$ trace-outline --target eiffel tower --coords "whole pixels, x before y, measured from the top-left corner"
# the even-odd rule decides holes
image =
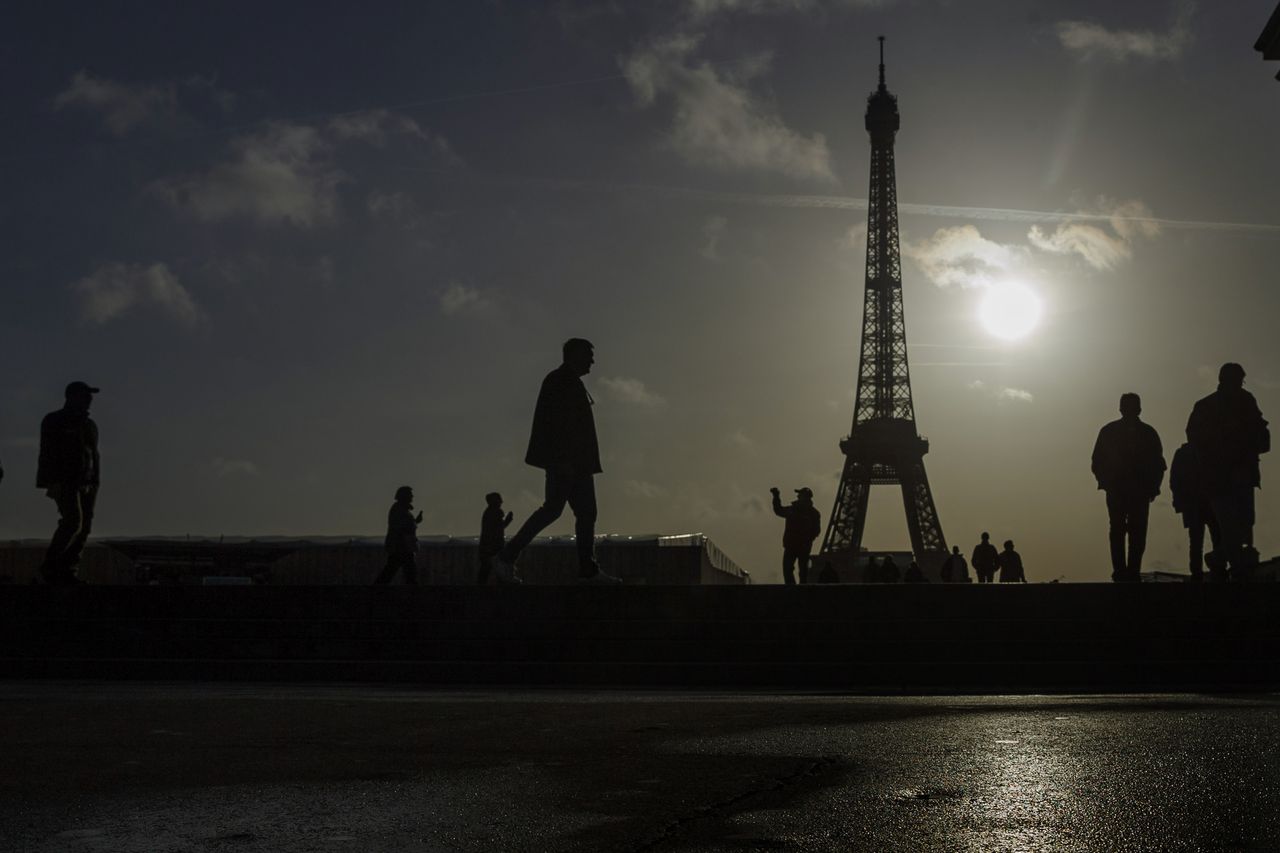
[[[903,303],[894,153],[895,134],[901,126],[896,97],[885,87],[884,37],[880,37],[879,87],[868,98],[865,124],[871,143],[863,328],[855,408],[850,435],[838,444],[847,459],[821,551],[837,565],[851,569],[862,545],[871,485],[901,485],[912,551],[926,573],[935,574],[948,552],[922,459],[928,451],[929,442],[918,434],[910,384]]]

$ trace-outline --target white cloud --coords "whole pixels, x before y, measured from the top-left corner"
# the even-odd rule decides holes
[[[648,389],[640,379],[617,377],[603,377],[597,381],[615,400],[625,403],[648,407],[657,407],[665,405],[666,400],[661,396]]]
[[[624,491],[630,496],[648,499],[657,499],[665,497],[668,493],[667,489],[655,484],[646,481],[638,480],[627,480],[624,485]]]
[[[172,120],[179,117],[179,99],[190,101],[192,95],[211,101],[224,112],[229,112],[234,106],[236,96],[218,86],[215,78],[196,75],[180,80],[144,85],[131,85],[93,76],[83,70],[74,74],[67,88],[54,97],[53,106],[55,110],[76,107],[101,114],[104,126],[112,135],[123,136],[141,125],[160,120]]]
[[[1063,47],[1085,59],[1097,57],[1114,61],[1124,61],[1131,58],[1150,60],[1170,60],[1179,58],[1191,41],[1192,35],[1190,24],[1195,5],[1189,0],[1176,3],[1174,21],[1164,33],[1148,30],[1110,30],[1097,23],[1084,21],[1061,21],[1056,26],[1057,35]]]
[[[121,136],[158,114],[170,113],[176,108],[176,94],[172,85],[131,86],[102,78],[96,78],[83,71],[75,73],[67,89],[55,96],[54,109],[76,106],[100,112],[105,126],[114,135]]]
[[[719,249],[719,243],[721,238],[727,230],[728,222],[726,217],[719,215],[713,215],[706,220],[703,226],[702,232],[705,241],[700,251],[700,255],[707,260],[714,261],[720,260]]]
[[[407,194],[401,191],[389,192],[372,191],[367,197],[366,206],[371,215],[378,217],[384,216],[399,219],[408,218],[416,216],[418,208],[416,202]]]
[[[759,449],[758,443],[747,435],[743,430],[739,429],[729,434],[727,438],[730,445],[741,451],[752,454],[756,453]]]
[[[492,301],[483,295],[479,290],[464,285],[456,281],[450,283],[446,289],[439,295],[439,304],[442,312],[447,316],[453,316],[465,313],[471,313],[483,311],[490,307]]]
[[[347,113],[331,118],[328,124],[328,131],[339,141],[358,141],[380,148],[385,147],[393,135],[402,134],[425,144],[431,157],[442,167],[458,166],[463,163],[444,137],[423,128],[414,119],[383,109]]]
[[[260,472],[258,466],[250,460],[240,459],[228,459],[221,457],[215,457],[210,463],[217,478],[225,478],[235,476],[258,476]]]
[[[621,61],[622,69],[638,102],[646,108],[660,101],[671,103],[674,121],[666,143],[689,163],[719,168],[779,172],[789,176],[834,181],[825,138],[819,133],[808,139],[789,129],[773,109],[751,94],[743,85],[753,76],[767,70],[770,58],[765,54],[737,64],[734,72],[722,74],[705,62],[696,65],[692,56],[700,40],[698,36],[679,34],[658,40]]]
[[[153,185],[153,191],[174,206],[188,211],[201,220],[216,221],[244,215],[265,224],[289,223],[304,227],[335,221],[338,209],[337,188],[346,178],[331,160],[332,147],[314,127],[283,122],[271,122],[261,132],[232,139],[233,158],[206,173],[175,181],[163,181]]]
[[[915,261],[927,277],[937,285],[945,287],[949,286],[974,287],[987,286],[1018,261],[1020,253],[1018,249],[983,238],[973,224],[939,229],[930,238],[903,245],[903,254]]]
[[[191,295],[164,263],[155,263],[150,265],[109,263],[71,285],[73,291],[79,299],[82,318],[88,322],[101,325],[119,317],[140,305],[153,305],[185,325],[194,325],[204,317]]]
[[[1038,249],[1057,254],[1077,254],[1090,266],[1099,271],[1110,270],[1132,257],[1134,241],[1138,238],[1155,239],[1161,232],[1160,224],[1153,219],[1150,209],[1143,203],[1135,200],[1117,203],[1103,197],[1098,203],[1098,212],[1109,217],[1110,232],[1096,225],[1079,222],[1071,222],[1060,225],[1051,233],[1045,232],[1038,226],[1033,226],[1028,233],[1028,241]]]
[[[972,390],[1001,402],[1034,403],[1034,397],[1028,390],[1007,386],[991,386],[980,380],[974,380],[967,387]]]

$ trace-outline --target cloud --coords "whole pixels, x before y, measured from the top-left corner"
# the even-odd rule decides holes
[[[667,144],[689,163],[725,170],[752,170],[782,173],[793,177],[834,181],[826,141],[820,133],[808,139],[790,130],[770,106],[761,102],[745,88],[746,81],[768,69],[769,55],[760,55],[736,65],[733,73],[724,75],[705,62],[694,64],[692,56],[701,38],[695,35],[679,34],[659,39],[621,61],[623,72],[639,105],[651,108],[660,101],[671,105],[673,116]]]
[[[380,148],[386,147],[395,135],[403,135],[425,144],[428,152],[440,167],[454,167],[462,165],[462,160],[453,150],[444,137],[424,129],[414,119],[383,109],[377,109],[337,115],[329,120],[327,129],[337,141],[358,141]]]
[[[827,10],[835,7],[858,8],[873,8],[888,5],[894,0],[687,0],[686,13],[692,21],[700,23],[722,14],[747,14],[752,15],[794,12],[808,13]]]
[[[1061,21],[1056,26],[1057,35],[1063,47],[1084,59],[1100,58],[1120,62],[1133,58],[1143,60],[1170,60],[1179,58],[1191,41],[1192,33],[1190,25],[1195,3],[1185,0],[1175,4],[1175,17],[1168,30],[1161,32],[1146,30],[1110,30],[1097,23],[1082,21]]]
[[[666,404],[666,400],[661,396],[649,390],[641,380],[621,377],[603,377],[597,381],[608,392],[613,399],[624,403],[647,407],[659,407]]]
[[[74,74],[67,88],[54,97],[53,106],[55,110],[73,107],[99,113],[106,130],[116,136],[123,136],[142,125],[162,120],[172,121],[179,116],[179,99],[190,100],[191,94],[208,99],[226,113],[234,107],[235,95],[217,86],[215,78],[196,75],[180,80],[144,85],[131,85],[93,76],[83,70]]]
[[[980,380],[974,380],[967,387],[972,390],[1001,402],[1034,403],[1034,397],[1029,391],[1009,386],[990,386]]]
[[[748,453],[754,454],[759,451],[759,446],[757,442],[751,438],[743,431],[740,429],[729,434],[727,438],[729,444],[739,450]]]
[[[221,457],[216,457],[210,462],[216,477],[221,478],[236,476],[258,476],[260,472],[258,466],[250,460],[240,459],[228,459]]]
[[[629,495],[646,499],[656,499],[665,497],[668,493],[667,489],[655,484],[639,480],[627,480],[624,485],[624,491]]]
[[[1040,250],[1058,254],[1077,254],[1090,266],[1099,271],[1110,270],[1132,257],[1134,241],[1138,238],[1153,239],[1161,234],[1161,227],[1144,203],[1134,200],[1119,203],[1103,198],[1098,202],[1099,212],[1107,216],[1111,232],[1097,225],[1080,222],[1071,222],[1059,225],[1053,232],[1046,232],[1037,225],[1032,227],[1028,233],[1029,242]]]
[[[81,70],[74,75],[68,87],[54,98],[54,109],[60,110],[68,106],[75,106],[99,112],[108,131],[117,136],[121,136],[160,113],[172,113],[176,106],[176,94],[173,87],[168,85],[131,86],[102,78],[96,78]]]
[[[491,304],[490,300],[483,296],[479,290],[464,285],[456,281],[451,283],[439,296],[439,304],[442,312],[447,316],[453,316],[464,313],[482,311],[488,308]]]
[[[202,221],[217,221],[243,215],[264,224],[290,223],[303,228],[336,221],[338,209],[337,187],[347,178],[332,161],[332,145],[313,127],[285,122],[271,122],[261,132],[237,138],[231,141],[232,158],[205,173],[183,179],[157,182],[151,190],[176,208],[184,209]]]
[[[200,322],[203,315],[191,295],[163,262],[150,265],[111,263],[99,267],[94,273],[70,285],[79,300],[82,318],[87,322],[102,325],[123,315],[139,305],[154,306],[178,321],[189,326]]]
[[[903,254],[915,261],[925,275],[938,286],[986,287],[1019,260],[1019,249],[983,238],[973,224],[939,229],[929,238],[904,245]]]
[[[714,261],[720,260],[718,249],[720,240],[727,229],[728,221],[726,217],[719,215],[713,215],[705,221],[702,231],[705,242],[700,251],[700,255],[707,260]]]

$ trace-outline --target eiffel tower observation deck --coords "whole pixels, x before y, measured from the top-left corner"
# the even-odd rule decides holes
[[[897,100],[885,83],[884,38],[880,37],[879,86],[868,98],[865,122],[871,144],[864,309],[855,409],[850,434],[839,443],[846,461],[821,553],[849,576],[862,548],[868,504],[872,485],[901,485],[913,555],[928,575],[935,576],[948,551],[922,460],[930,445],[918,433],[911,390],[903,302],[894,152],[895,136],[901,124]]]

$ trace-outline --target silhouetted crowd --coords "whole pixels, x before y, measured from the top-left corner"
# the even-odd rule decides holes
[[[1175,453],[1169,471],[1173,506],[1188,533],[1190,578],[1221,580],[1246,580],[1260,561],[1253,543],[1254,491],[1260,487],[1259,456],[1270,449],[1269,429],[1252,394],[1243,389],[1245,372],[1238,363],[1223,364],[1216,391],[1195,403],[1186,425],[1186,440]],[[577,337],[563,344],[561,365],[544,377],[534,412],[525,463],[545,471],[544,500],[509,541],[505,536],[514,514],[504,511],[501,493],[486,494],[477,559],[477,583],[520,584],[518,559],[526,546],[569,507],[573,511],[580,582],[617,585],[621,580],[602,571],[593,554],[597,512],[594,476],[602,471],[591,397],[582,380],[594,363],[594,345]],[[60,518],[40,570],[46,584],[79,584],[76,569],[92,525],[100,478],[97,426],[88,414],[98,388],[78,380],[65,386],[64,405],[42,420],[36,484],[54,501]],[[1166,469],[1160,435],[1141,419],[1140,396],[1127,392],[1120,399],[1121,417],[1100,429],[1092,454],[1092,471],[1106,498],[1113,581],[1138,582],[1146,543],[1150,505],[1159,494]],[[784,519],[782,574],[787,585],[808,583],[813,546],[822,529],[809,487],[795,489],[796,499],[784,506],[777,487],[770,489],[773,513]],[[985,531],[971,556],[974,579],[958,546],[935,567],[942,583],[1027,583],[1023,562],[1010,539],[998,551]],[[389,583],[399,573],[407,584],[416,584],[417,527],[424,515],[414,511],[412,487],[401,486],[389,510],[385,545],[388,561],[374,583]],[[927,583],[930,579],[915,558],[902,570],[891,555],[869,555],[861,577],[842,579],[876,583]],[[839,583],[841,575],[828,557],[815,579],[820,583]],[[1212,551],[1204,552],[1206,530],[1212,542]]]

